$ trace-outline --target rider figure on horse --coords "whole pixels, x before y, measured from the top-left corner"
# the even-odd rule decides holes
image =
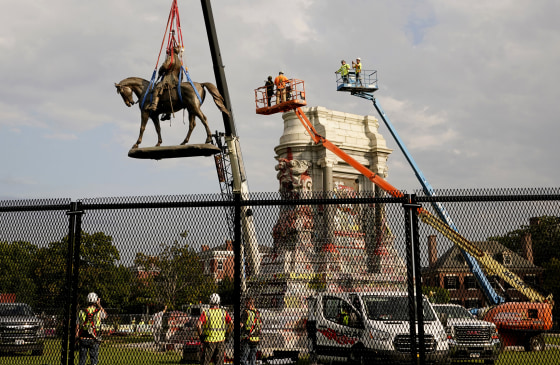
[[[155,111],[156,110],[159,99],[165,90],[173,90],[177,88],[181,71],[182,63],[179,55],[181,50],[179,46],[176,45],[167,49],[167,56],[164,62],[159,69],[158,74],[159,78],[163,76],[163,80],[156,84],[153,93],[153,99],[151,104],[147,108],[148,110]],[[169,120],[171,115],[167,112],[160,120]]]

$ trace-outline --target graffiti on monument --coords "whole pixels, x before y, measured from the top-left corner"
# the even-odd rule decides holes
[[[353,204],[338,204],[334,219],[335,226],[335,230],[342,233],[355,232],[361,232],[362,230],[360,219],[359,208]],[[356,198],[357,188],[349,184],[348,179],[336,179],[334,182],[334,193],[336,198]]]

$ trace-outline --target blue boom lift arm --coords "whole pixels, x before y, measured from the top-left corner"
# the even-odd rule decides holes
[[[425,194],[431,197],[435,195],[434,190],[416,163],[384,111],[377,100],[372,93],[359,91],[351,94],[371,101],[401,150],[414,172],[422,187]],[[497,294],[475,258],[463,249],[460,249],[471,271],[480,285],[486,297],[493,305],[500,304],[505,302],[505,298]],[[453,230],[457,232],[457,228],[443,205],[438,202],[432,202],[432,205],[440,219],[449,225]]]

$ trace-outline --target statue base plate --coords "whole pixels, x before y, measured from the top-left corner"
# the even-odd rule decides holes
[[[185,157],[208,156],[214,155],[222,151],[216,146],[212,144],[188,144],[186,145],[164,146],[155,147],[135,148],[129,149],[128,156],[132,158],[143,159],[151,159],[158,160],[163,159]]]

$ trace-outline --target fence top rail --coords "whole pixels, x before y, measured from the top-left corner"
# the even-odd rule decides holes
[[[32,211],[63,211],[70,210],[71,204],[71,199],[61,198],[63,199],[40,199],[18,200],[8,200],[0,201],[0,212]]]
[[[496,202],[519,201],[560,201],[560,194],[534,194],[532,195],[482,195],[476,196],[472,195],[468,196],[463,196],[459,195],[453,196],[435,196],[431,197],[425,196],[415,196],[416,202],[422,203],[423,202]]]
[[[295,194],[290,196],[276,192],[272,193],[251,193],[235,202],[235,194],[218,194],[200,195],[123,197],[84,199],[77,202],[81,210],[120,210],[143,209],[185,208],[200,207],[231,207],[237,204],[241,206],[280,206],[303,205],[363,204],[385,203],[390,204],[401,204],[407,202],[408,194],[401,198],[382,196],[377,196],[372,192],[359,192],[348,195],[330,192],[316,192]],[[409,195],[415,203],[448,202],[502,202],[525,201],[560,201],[560,189],[554,189],[528,189],[522,190],[516,189],[493,190],[437,191],[435,196],[426,196],[422,193]],[[68,199],[52,199],[50,200],[12,200],[0,201],[0,212],[35,211],[67,211],[72,210],[72,201]]]

